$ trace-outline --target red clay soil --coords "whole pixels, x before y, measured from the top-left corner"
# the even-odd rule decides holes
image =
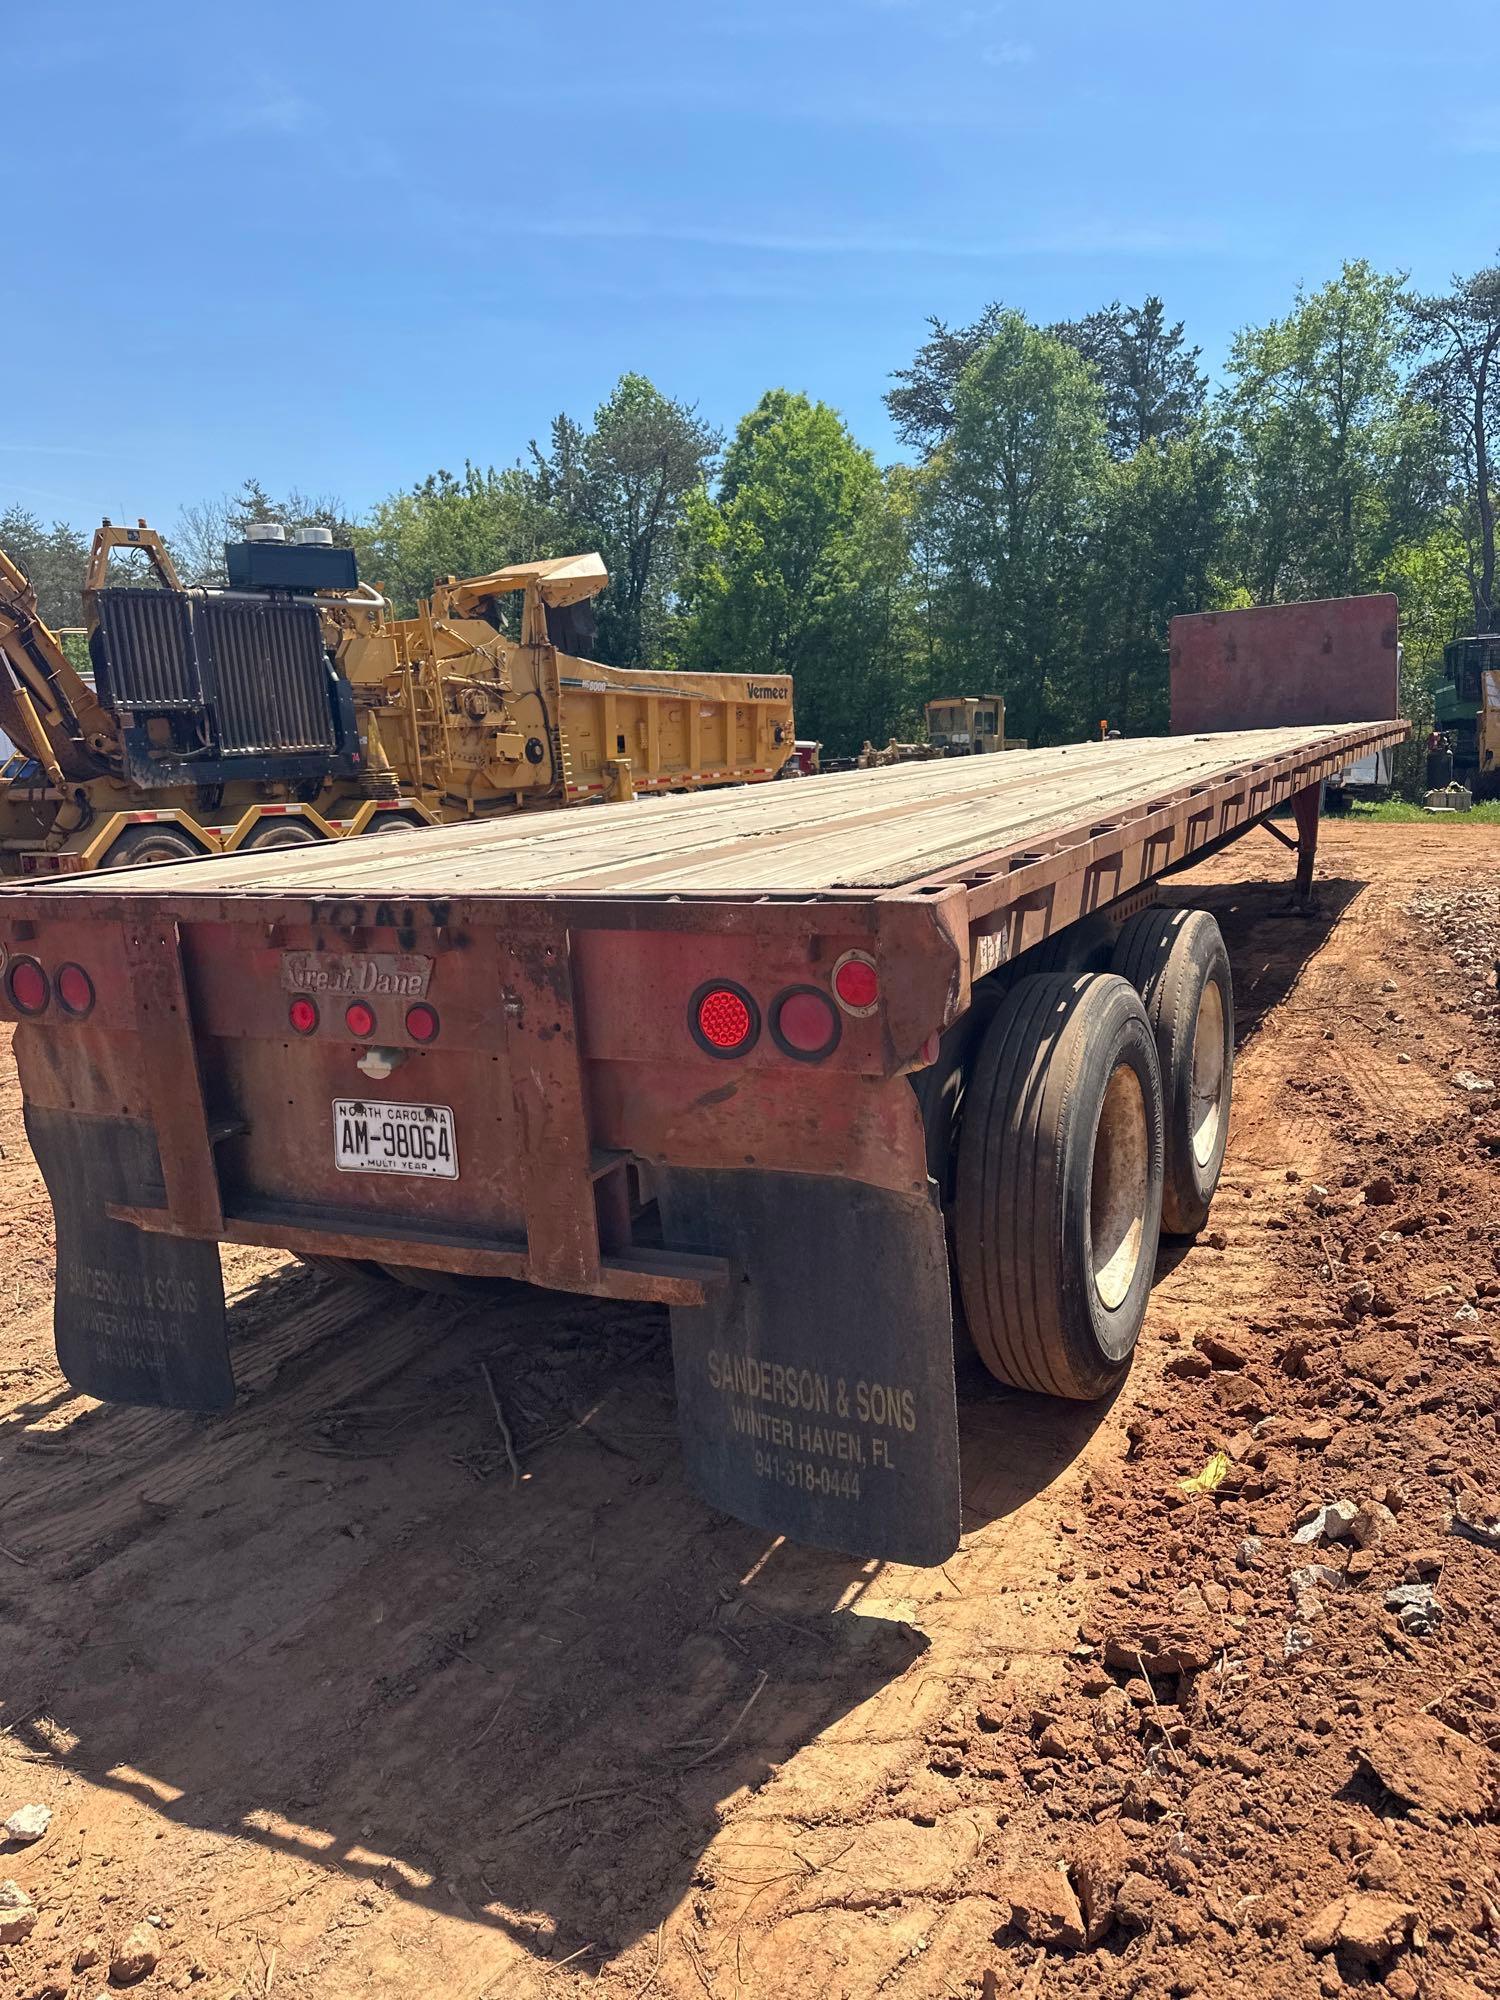
[[[0,1080],[0,1812],[50,1807],[45,1836],[0,1854],[24,1901],[1,1917],[0,1995],[191,1992],[207,2000],[412,1995],[839,2000],[839,1996],[1302,1996],[1362,1989],[1448,2000],[1500,1993],[1500,1439],[1500,1108],[1500,1055],[1493,964],[1500,947],[1500,829],[1331,826],[1325,832],[1316,920],[1287,912],[1284,855],[1256,835],[1172,890],[1217,912],[1236,963],[1239,1043],[1235,1132],[1208,1233],[1165,1253],[1137,1367],[1112,1407],[1058,1407],[969,1375],[960,1388],[967,1496],[963,1548],[939,1570],[898,1569],[781,1545],[703,1507],[681,1479],[664,1315],[541,1294],[504,1305],[341,1286],[267,1253],[230,1256],[238,1408],[222,1419],[101,1408],[65,1389],[50,1352],[50,1214],[25,1145],[13,1072]],[[494,1376],[518,1463],[500,1438],[480,1363]]]

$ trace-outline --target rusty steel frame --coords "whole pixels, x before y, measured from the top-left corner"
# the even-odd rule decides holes
[[[893,888],[624,897],[508,892],[416,904],[260,894],[153,893],[141,878],[101,902],[100,891],[26,885],[0,892],[0,916],[18,943],[47,923],[122,921],[149,1107],[162,1164],[165,1204],[112,1204],[109,1215],[147,1231],[523,1280],[568,1291],[681,1305],[702,1303],[728,1276],[722,1259],[630,1246],[624,1174],[631,1146],[598,1150],[592,1140],[572,941],[586,933],[671,932],[781,952],[829,935],[866,942],[881,962],[883,1002],[877,1040],[851,1031],[829,1065],[798,1065],[797,1089],[829,1114],[859,1076],[875,1101],[903,1084],[925,1043],[966,1009],[973,981],[1086,914],[1111,907],[1288,806],[1297,822],[1298,893],[1311,890],[1321,782],[1365,751],[1401,740],[1407,725],[1389,721],[1339,731],[1307,747],[1230,768],[1103,820],[1085,820],[1034,845],[1001,847]],[[214,1148],[233,1128],[213,1129],[195,1041],[183,955],[183,929],[226,922],[271,947],[292,931],[310,928],[355,951],[394,931],[406,952],[438,951],[451,942],[477,946],[498,998],[499,1031],[490,1053],[516,1111],[515,1169],[525,1236],[478,1237],[441,1226],[442,1186],[435,1181],[420,1229],[295,1210],[260,1201],[224,1213]],[[747,1066],[744,1099],[769,1119],[778,1100]],[[664,1118],[658,1159],[672,1161],[673,1119]],[[819,1171],[781,1134],[794,1156],[765,1163]],[[887,1185],[901,1185],[910,1165],[896,1159]],[[874,1179],[847,1154],[842,1170]]]

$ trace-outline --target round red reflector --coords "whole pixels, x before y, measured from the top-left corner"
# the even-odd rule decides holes
[[[788,989],[776,1002],[772,1012],[772,1033],[783,1052],[799,1060],[819,1060],[831,1053],[840,1039],[841,1027],[839,1015],[825,993],[811,986]]]
[[[310,1034],[317,1028],[319,1019],[318,1010],[313,1000],[306,996],[298,996],[291,1001],[288,1011],[288,1019],[295,1032],[302,1035]]]
[[[759,1033],[759,1013],[750,994],[735,985],[721,981],[711,983],[699,989],[691,1002],[690,1024],[696,1040],[705,1051],[717,1057],[729,1057],[741,1055],[752,1046]]]
[[[374,1034],[376,1023],[374,1011],[364,1002],[356,1001],[347,1006],[344,1023],[351,1034],[359,1038],[367,1038]]]
[[[95,989],[89,976],[82,967],[74,963],[68,963],[60,967],[56,979],[56,990],[62,1006],[69,1014],[79,1017],[87,1015],[95,1004]]]
[[[436,1039],[439,1031],[439,1019],[434,1009],[424,1004],[417,1004],[409,1008],[405,1017],[406,1031],[411,1039],[420,1043],[429,1043]]]
[[[40,1014],[45,1008],[50,996],[49,979],[40,964],[34,959],[28,957],[15,960],[10,967],[6,980],[7,991],[12,1002],[19,1012],[30,1015]]]
[[[875,966],[866,959],[852,955],[845,958],[835,969],[833,983],[836,996],[847,1008],[863,1012],[874,1007],[878,999],[879,987]]]

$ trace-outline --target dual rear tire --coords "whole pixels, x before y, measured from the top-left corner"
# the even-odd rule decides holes
[[[1232,996],[1227,958],[1216,923],[1202,912],[1151,910],[1128,922],[1115,938],[1107,972],[1095,937],[1081,967],[1041,970],[1015,982],[995,1009],[964,1079],[961,1120],[950,1187],[951,1237],[958,1293],[969,1336],[989,1371],[1010,1385],[1080,1401],[1108,1395],[1125,1376],[1145,1316],[1160,1234],[1192,1234],[1205,1218],[1225,1155],[1232,1070]]]

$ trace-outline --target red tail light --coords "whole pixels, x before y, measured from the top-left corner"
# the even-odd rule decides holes
[[[746,1053],[758,1038],[760,1023],[758,1007],[750,994],[730,981],[715,981],[699,987],[690,1004],[690,1028],[700,1047],[715,1058],[732,1058]]]
[[[45,1010],[50,996],[50,983],[44,969],[34,958],[24,957],[13,961],[8,969],[5,982],[7,994],[17,1011],[25,1015],[36,1015]]]
[[[420,1043],[430,1043],[438,1037],[440,1025],[436,1012],[431,1006],[420,1003],[409,1008],[405,1017],[406,1032],[411,1039]]]
[[[874,961],[865,953],[852,951],[843,955],[835,965],[832,982],[835,995],[841,1007],[851,1015],[864,1016],[875,1011],[879,1001],[879,981]]]
[[[817,987],[801,986],[788,989],[776,999],[771,1011],[772,1036],[783,1052],[797,1060],[814,1061],[824,1059],[837,1047],[841,1033],[840,1017],[826,994]]]
[[[82,1018],[92,1011],[96,997],[93,982],[85,970],[75,963],[66,963],[60,967],[56,976],[56,991],[60,1004],[67,1013],[77,1018]]]
[[[300,1035],[309,1035],[315,1031],[319,1022],[319,1014],[315,1002],[309,997],[302,995],[291,1000],[288,1010],[288,1020],[294,1031]]]
[[[376,1018],[373,1010],[365,1002],[355,1001],[348,1006],[345,1013],[345,1024],[350,1034],[361,1039],[367,1039],[375,1033]]]

